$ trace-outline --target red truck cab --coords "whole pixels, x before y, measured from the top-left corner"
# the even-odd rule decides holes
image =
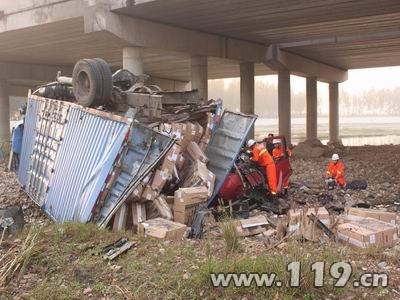
[[[226,202],[238,199],[244,195],[250,196],[259,195],[263,198],[264,192],[269,188],[266,184],[265,174],[263,168],[257,167],[248,157],[248,161],[241,159],[237,162],[236,169],[231,170],[223,184],[219,192],[219,196]],[[273,139],[279,139],[284,150],[284,153],[282,157],[273,161],[275,161],[277,176],[277,192],[283,192],[284,182],[288,182],[289,178],[292,174],[292,170],[289,159],[290,155],[290,151],[287,147],[285,136],[279,136],[275,137],[267,138],[257,143],[263,144],[272,157],[273,145]]]

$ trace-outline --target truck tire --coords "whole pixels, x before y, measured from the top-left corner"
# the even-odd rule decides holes
[[[97,99],[101,98],[102,94],[102,77],[98,67],[97,62],[91,59],[82,59],[77,62],[74,67],[72,78],[73,93],[78,103],[83,106],[88,107],[96,105],[98,101]]]
[[[96,105],[100,106],[106,104],[110,99],[112,95],[112,86],[113,88],[112,74],[111,70],[107,62],[104,60],[100,58],[96,58],[92,59],[96,62],[101,78],[102,82],[101,88],[102,87],[101,95],[102,96],[97,99],[96,100]]]

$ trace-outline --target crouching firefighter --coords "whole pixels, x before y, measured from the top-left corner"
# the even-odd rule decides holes
[[[346,184],[344,170],[345,169],[344,164],[340,159],[338,154],[332,154],[332,159],[328,166],[325,176],[328,189],[333,189],[335,185],[338,185],[341,189],[345,188]]]
[[[273,159],[264,146],[255,142],[254,140],[250,139],[247,143],[247,147],[251,150],[252,154],[252,160],[264,168],[267,179],[267,185],[272,195],[275,196],[277,192],[277,184],[276,169],[275,164]]]

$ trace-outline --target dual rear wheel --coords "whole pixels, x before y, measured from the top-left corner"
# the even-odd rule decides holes
[[[86,107],[95,107],[104,105],[111,99],[112,93],[112,75],[111,70],[107,62],[100,58],[95,58],[93,59],[84,59],[80,60],[76,63],[73,71],[72,82],[74,96],[79,104]]]

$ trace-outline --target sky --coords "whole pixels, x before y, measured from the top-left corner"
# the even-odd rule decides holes
[[[348,71],[348,80],[345,82],[340,84],[340,88],[348,93],[357,94],[362,92],[371,88],[379,89],[400,87],[400,67],[386,67],[382,68],[358,69]],[[291,87],[295,93],[305,91],[305,78],[295,76],[291,76]],[[277,75],[272,75],[270,76],[260,76],[259,80],[277,84]],[[318,88],[327,88],[327,84],[319,82]]]

